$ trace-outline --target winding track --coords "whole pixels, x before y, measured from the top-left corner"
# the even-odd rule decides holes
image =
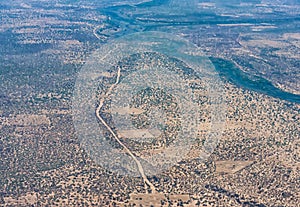
[[[96,110],[96,115],[97,117],[101,122],[109,131],[113,136],[115,139],[132,158],[136,163],[139,171],[143,179],[145,184],[151,189],[151,193],[155,193],[156,191],[154,185],[149,181],[144,172],[143,166],[142,166],[140,162],[130,150],[130,149],[125,146],[120,140],[118,136],[111,128],[106,122],[100,115],[100,111],[103,106],[105,100],[111,93],[111,92],[118,83],[119,83],[121,74],[121,68],[118,68],[117,76],[116,81],[108,90],[107,92],[102,99],[100,99],[99,105]]]

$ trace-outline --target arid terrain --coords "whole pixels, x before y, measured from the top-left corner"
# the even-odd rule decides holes
[[[173,0],[141,1],[134,0],[122,1],[87,1],[10,0],[0,1],[0,207],[81,206],[250,206],[297,207],[300,202],[300,88],[299,50],[300,42],[299,21],[300,7],[298,0],[275,1],[261,0],[224,2],[211,0],[182,2]],[[95,100],[92,104],[93,119],[105,140],[113,146],[112,152],[117,152],[132,159],[128,166],[116,165],[123,161],[111,158],[114,167],[138,173],[140,177],[119,173],[116,169],[102,166],[85,146],[74,123],[74,95],[76,91],[76,82],[96,50],[127,35],[151,31],[170,34],[170,43],[173,35],[185,39],[196,46],[213,65],[223,87],[224,128],[216,146],[207,157],[203,151],[204,144],[212,129],[211,103],[208,90],[202,89],[206,79],[196,76],[192,68],[188,68],[183,61],[170,56],[158,59],[159,53],[144,54],[143,50],[133,58],[121,59],[116,65],[108,65],[104,72],[89,73],[89,78],[97,81]],[[110,110],[114,93],[130,73],[143,69],[147,71],[152,60],[152,66],[158,65],[180,75],[193,90],[193,100],[201,113],[197,120],[197,135],[190,150],[182,155],[182,159],[163,170],[153,173],[142,159],[159,154],[177,140],[186,117],[181,114],[180,103],[176,97],[159,89],[148,88],[133,95],[131,106]],[[136,129],[119,129],[113,118],[113,113],[131,116],[130,122]],[[165,113],[162,120],[153,120],[152,111],[157,108]],[[187,60],[191,51],[181,51]],[[93,143],[95,148],[101,145],[101,138],[99,143]],[[168,52],[172,55],[176,44]],[[116,59],[118,54],[109,54]],[[77,117],[84,118],[84,112]]]

